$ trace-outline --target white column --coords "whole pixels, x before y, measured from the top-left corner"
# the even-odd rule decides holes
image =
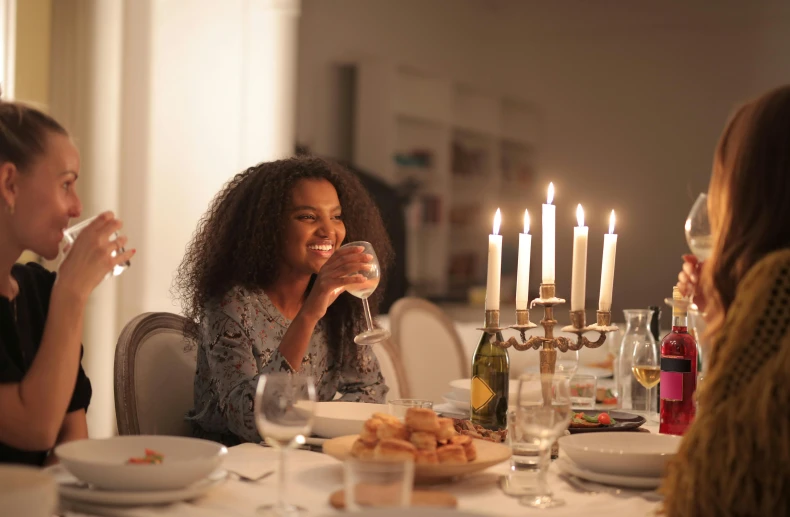
[[[78,189],[84,206],[83,218],[108,210],[119,211],[120,99],[121,83],[123,3],[100,0],[65,0],[53,3],[52,114],[67,126],[81,152],[81,175]],[[83,365],[92,383],[94,394],[87,414],[90,437],[107,437],[115,433],[113,382],[114,351],[118,336],[117,311],[117,281],[111,279],[103,282],[89,298],[83,336],[84,350]]]

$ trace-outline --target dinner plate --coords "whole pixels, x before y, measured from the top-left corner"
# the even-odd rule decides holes
[[[332,438],[359,433],[363,427],[364,422],[370,418],[374,413],[389,413],[389,406],[385,404],[379,404],[337,401],[330,402],[319,402],[315,404],[315,412],[312,433],[317,436],[327,438]]]
[[[450,404],[459,410],[468,412],[470,408],[470,401],[468,397],[466,397],[456,392],[452,391],[443,395],[442,397],[444,401]]]
[[[580,365],[577,369],[576,374],[581,375],[592,375],[599,379],[608,378],[613,377],[613,370],[599,367]]]
[[[471,396],[471,386],[472,378],[463,378],[461,379],[457,379],[450,382],[450,387],[456,396],[456,399],[466,398],[466,400],[470,400]],[[509,400],[515,401],[518,393],[518,380],[511,379],[509,382]]]
[[[106,490],[134,491],[175,490],[187,487],[205,478],[220,466],[227,451],[226,447],[216,442],[188,437],[153,435],[135,435],[131,436],[118,436],[102,439],[85,439],[68,442],[55,447],[55,453],[63,466],[77,478],[84,482]],[[161,463],[129,464],[128,460],[145,456],[147,448],[164,455]]]
[[[662,475],[667,463],[676,453],[681,442],[681,437],[670,435],[647,433],[596,433],[576,434],[560,437],[558,441],[560,449],[581,468],[599,473],[626,476],[658,477]]]
[[[410,517],[487,517],[486,515],[453,509],[423,506],[425,507],[411,507],[407,510],[403,508],[366,508],[354,513],[355,516],[364,517],[401,517],[406,514]],[[332,514],[325,514],[320,517],[336,517],[337,513]]]
[[[79,482],[73,477],[71,481],[65,480],[59,482],[59,493],[63,499],[108,506],[134,506],[170,503],[194,499],[202,495],[211,489],[223,483],[227,477],[227,472],[223,470],[217,470],[206,478],[185,488],[174,490],[140,491],[128,491],[102,490]]]
[[[590,416],[595,416],[601,413],[607,413],[615,420],[615,424],[607,427],[585,428],[578,428],[568,427],[571,434],[581,433],[631,431],[642,426],[647,421],[644,417],[630,413],[617,411],[604,411],[584,409],[574,409],[572,413],[584,413]]]
[[[422,482],[448,479],[480,471],[509,459],[511,455],[511,449],[506,445],[492,442],[485,440],[475,439],[474,443],[477,451],[476,460],[463,464],[415,464],[415,477],[417,481]],[[351,435],[332,439],[324,443],[323,452],[337,459],[343,461],[350,457],[353,444],[357,439],[359,435]]]
[[[662,477],[623,476],[619,475],[605,474],[585,469],[580,467],[568,458],[560,456],[554,463],[561,473],[569,474],[584,479],[595,482],[621,487],[645,489],[657,489],[661,482]]]

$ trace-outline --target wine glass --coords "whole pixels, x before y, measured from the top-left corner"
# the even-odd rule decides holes
[[[713,238],[710,225],[708,213],[708,198],[706,193],[701,193],[697,198],[690,211],[685,223],[685,233],[687,242],[692,253],[698,258],[700,262],[707,260],[711,254],[713,243]]]
[[[391,335],[386,329],[374,328],[368,301],[368,297],[375,291],[379,284],[381,272],[380,265],[375,251],[370,243],[365,241],[355,241],[343,245],[342,247],[354,246],[364,248],[363,253],[368,254],[372,256],[372,260],[359,269],[361,270],[351,274],[354,275],[359,274],[366,278],[365,283],[349,285],[346,289],[348,293],[361,299],[363,304],[364,312],[367,326],[367,330],[357,335],[354,340],[359,345],[369,345],[386,340]]]
[[[284,498],[285,484],[286,450],[304,442],[304,436],[309,434],[312,428],[315,410],[316,391],[312,377],[295,375],[288,373],[261,375],[257,385],[254,408],[255,421],[259,433],[266,443],[280,450],[280,462],[278,476],[278,499],[276,504],[259,507],[257,511],[258,515],[282,517],[299,515],[303,509],[285,502]]]
[[[643,339],[641,340],[636,340],[633,353],[632,372],[634,377],[647,391],[645,406],[645,417],[648,422],[653,423],[657,423],[651,412],[652,390],[659,382],[661,373],[660,366],[660,356],[656,342],[652,339]]]
[[[568,427],[571,417],[570,377],[564,373],[545,374],[541,373],[524,373],[519,378],[518,391],[516,399],[516,424],[521,434],[521,439],[537,447],[539,459],[538,466],[538,484],[533,488],[527,488],[524,496],[520,498],[520,504],[538,508],[549,508],[563,505],[564,501],[553,496],[547,482],[547,475],[550,462],[550,453],[552,445],[564,432]]]

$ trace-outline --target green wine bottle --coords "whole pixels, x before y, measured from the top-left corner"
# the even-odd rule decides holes
[[[507,349],[497,346],[495,342],[504,342],[501,332],[489,333],[484,331],[472,359],[472,372],[470,406],[471,421],[487,429],[494,430],[506,429],[507,425],[508,398],[509,392],[509,357]]]

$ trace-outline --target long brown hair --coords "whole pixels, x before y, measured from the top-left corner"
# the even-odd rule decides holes
[[[174,290],[183,303],[189,326],[200,325],[204,317],[207,304],[224,296],[233,287],[240,286],[253,291],[268,287],[277,276],[281,260],[280,251],[284,236],[282,231],[288,202],[294,185],[302,179],[326,179],[335,187],[342,207],[347,242],[362,240],[369,241],[375,250],[381,264],[382,284],[369,299],[371,312],[376,313],[384,291],[383,286],[395,254],[377,208],[358,178],[336,163],[316,157],[298,157],[272,162],[261,163],[238,174],[217,194],[200,222],[178,270]],[[344,292],[327,310],[329,341],[334,351],[344,344],[354,349],[353,336],[361,330],[365,320],[361,302]]]
[[[714,243],[713,251],[703,270],[702,285],[708,301],[708,334],[714,336],[722,327],[726,314],[734,300],[738,285],[751,267],[767,254],[780,249],[790,247],[790,84],[774,90],[740,107],[725,128],[716,149],[709,191],[709,207]]]

